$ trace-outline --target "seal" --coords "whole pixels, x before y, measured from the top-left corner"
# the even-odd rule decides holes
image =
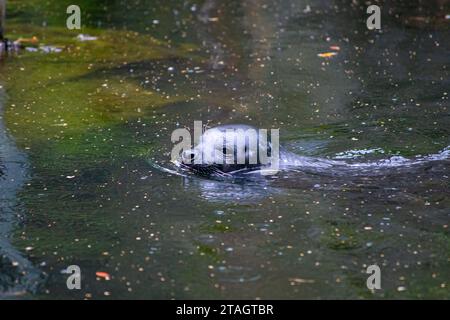
[[[195,146],[188,150],[184,150],[174,162],[176,166],[201,176],[234,177],[240,177],[267,170],[275,165],[273,160],[277,161],[277,169],[284,171],[315,175],[340,177],[349,176],[372,176],[396,173],[433,162],[450,159],[450,146],[438,153],[412,159],[396,156],[375,161],[359,162],[349,162],[341,160],[316,157],[302,156],[291,152],[280,146],[275,146],[275,141],[269,141],[261,136],[256,128],[248,125],[240,124],[233,125],[223,125],[211,128],[204,132]]]
[[[271,155],[272,145],[270,142],[263,143],[257,129],[249,125],[237,124],[235,125],[225,125],[219,126],[206,130],[200,138],[200,142],[191,149],[183,151],[179,158],[175,163],[179,166],[200,175],[209,175],[228,176],[246,172],[255,171],[265,166],[270,165],[262,155]]]

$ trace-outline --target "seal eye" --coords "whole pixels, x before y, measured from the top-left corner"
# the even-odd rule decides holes
[[[191,164],[189,163],[191,163],[195,160],[196,154],[197,153],[193,150],[186,150],[182,152],[182,158],[183,162]]]

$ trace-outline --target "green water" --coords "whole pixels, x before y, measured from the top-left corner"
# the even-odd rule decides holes
[[[367,31],[365,8],[350,1],[209,1],[211,11],[203,1],[80,1],[83,29],[70,31],[65,26],[67,1],[8,1],[7,36],[12,39],[38,37],[39,43],[63,49],[58,53],[23,51],[3,58],[0,65],[0,82],[5,91],[3,120],[19,149],[27,154],[30,177],[15,197],[21,212],[10,241],[39,271],[39,289],[15,294],[29,299],[56,298],[137,298],[141,299],[194,298],[291,298],[449,298],[450,254],[449,216],[450,209],[448,160],[428,181],[411,176],[411,184],[395,190],[388,187],[396,181],[386,175],[377,190],[357,189],[320,190],[281,182],[272,187],[229,183],[170,175],[149,165],[149,158],[168,159],[171,147],[170,134],[176,127],[193,127],[194,119],[213,125],[228,123],[246,123],[265,128],[280,128],[281,141],[289,150],[304,155],[330,157],[353,150],[383,150],[364,156],[361,160],[399,155],[407,157],[436,153],[450,145],[449,76],[450,23],[441,14],[450,10],[436,0],[423,7],[409,1],[383,6],[382,31]],[[373,263],[381,267],[383,289],[372,292],[366,288],[366,268]],[[68,290],[63,270],[74,263],[82,270],[82,290]],[[340,46],[338,54],[328,60],[316,54],[332,51],[329,46]],[[0,261],[0,272],[19,278],[5,262]],[[81,42],[75,38],[80,33],[96,36],[98,40]],[[0,289],[14,291],[14,281],[0,282]],[[110,281],[95,277],[97,271],[109,272]]]

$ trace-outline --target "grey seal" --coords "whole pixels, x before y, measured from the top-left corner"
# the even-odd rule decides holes
[[[436,154],[410,159],[399,156],[392,157],[375,161],[359,162],[344,161],[319,157],[302,156],[291,152],[280,146],[274,147],[273,141],[264,141],[258,134],[252,144],[251,133],[259,131],[255,127],[243,124],[231,124],[213,127],[207,130],[202,135],[199,143],[189,150],[184,150],[175,162],[178,167],[202,176],[236,177],[262,172],[273,166],[272,160],[277,159],[277,170],[327,176],[372,176],[397,173],[437,161],[450,159],[450,148],[448,147]]]
[[[279,142],[270,140],[265,136],[261,136],[259,130],[255,127],[243,124],[236,124],[232,125],[223,125],[211,128],[205,131],[201,137],[200,142],[191,149],[183,151],[179,158],[174,162],[177,166],[200,175],[208,176],[212,175],[221,176],[233,176],[246,175],[257,172],[264,174],[280,169],[285,170],[291,168],[301,168],[305,170],[312,167],[316,170],[327,168],[341,164],[340,162],[321,158],[303,157],[290,152],[279,146]]]
[[[262,161],[260,154],[271,154],[272,146],[270,142],[262,144],[259,135],[252,133],[257,133],[257,129],[249,125],[237,124],[235,125],[223,125],[207,129],[200,138],[200,142],[191,149],[183,151],[176,164],[195,173],[202,175],[215,175],[224,176],[257,170],[269,164]],[[242,151],[240,161],[238,161],[238,152]]]

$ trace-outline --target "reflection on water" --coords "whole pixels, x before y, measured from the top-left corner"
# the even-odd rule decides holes
[[[65,10],[61,1],[10,1],[9,38],[38,36],[39,45],[62,48],[61,52],[24,51],[1,62],[1,80],[8,93],[4,121],[20,148],[29,155],[30,179],[22,189],[14,187],[15,203],[20,204],[27,219],[15,228],[13,245],[6,252],[20,252],[49,275],[33,298],[406,298],[448,298],[449,260],[449,164],[447,157],[404,170],[378,171],[374,177],[305,172],[304,168],[282,172],[272,178],[255,177],[249,181],[218,181],[161,170],[170,155],[172,130],[200,120],[211,126],[226,123],[245,123],[264,128],[279,128],[283,146],[298,155],[345,162],[372,163],[388,158],[394,163],[436,155],[450,145],[449,83],[448,56],[450,43],[447,21],[442,14],[449,11],[448,1],[410,1],[382,2],[382,31],[367,31],[364,3],[357,1],[143,1],[79,2],[86,12],[86,33],[98,39],[91,41],[77,41],[78,33],[64,30]],[[70,264],[80,265],[83,276],[82,291],[67,291],[63,271]],[[372,293],[366,289],[366,266],[377,263],[382,269],[382,290]],[[99,271],[111,274],[109,282],[94,276]],[[317,54],[331,51],[338,53],[328,59]],[[160,167],[148,163],[148,159],[158,159]],[[2,275],[10,265],[0,264]]]
[[[22,217],[22,208],[15,199],[16,195],[20,190],[27,179],[28,163],[25,155],[17,149],[9,136],[3,123],[3,90],[0,90],[0,191],[0,271],[0,298],[11,298],[23,295],[27,292],[35,292],[41,280],[39,271],[18,251],[11,244],[11,233],[14,227]]]
[[[233,201],[244,203],[251,203],[259,200],[271,194],[279,192],[278,190],[271,188],[267,181],[263,178],[255,180],[240,180],[231,182],[202,179],[195,179],[191,177],[187,177],[183,179],[183,186],[188,190],[194,189],[199,191],[202,198],[208,201],[213,202],[225,203]]]

